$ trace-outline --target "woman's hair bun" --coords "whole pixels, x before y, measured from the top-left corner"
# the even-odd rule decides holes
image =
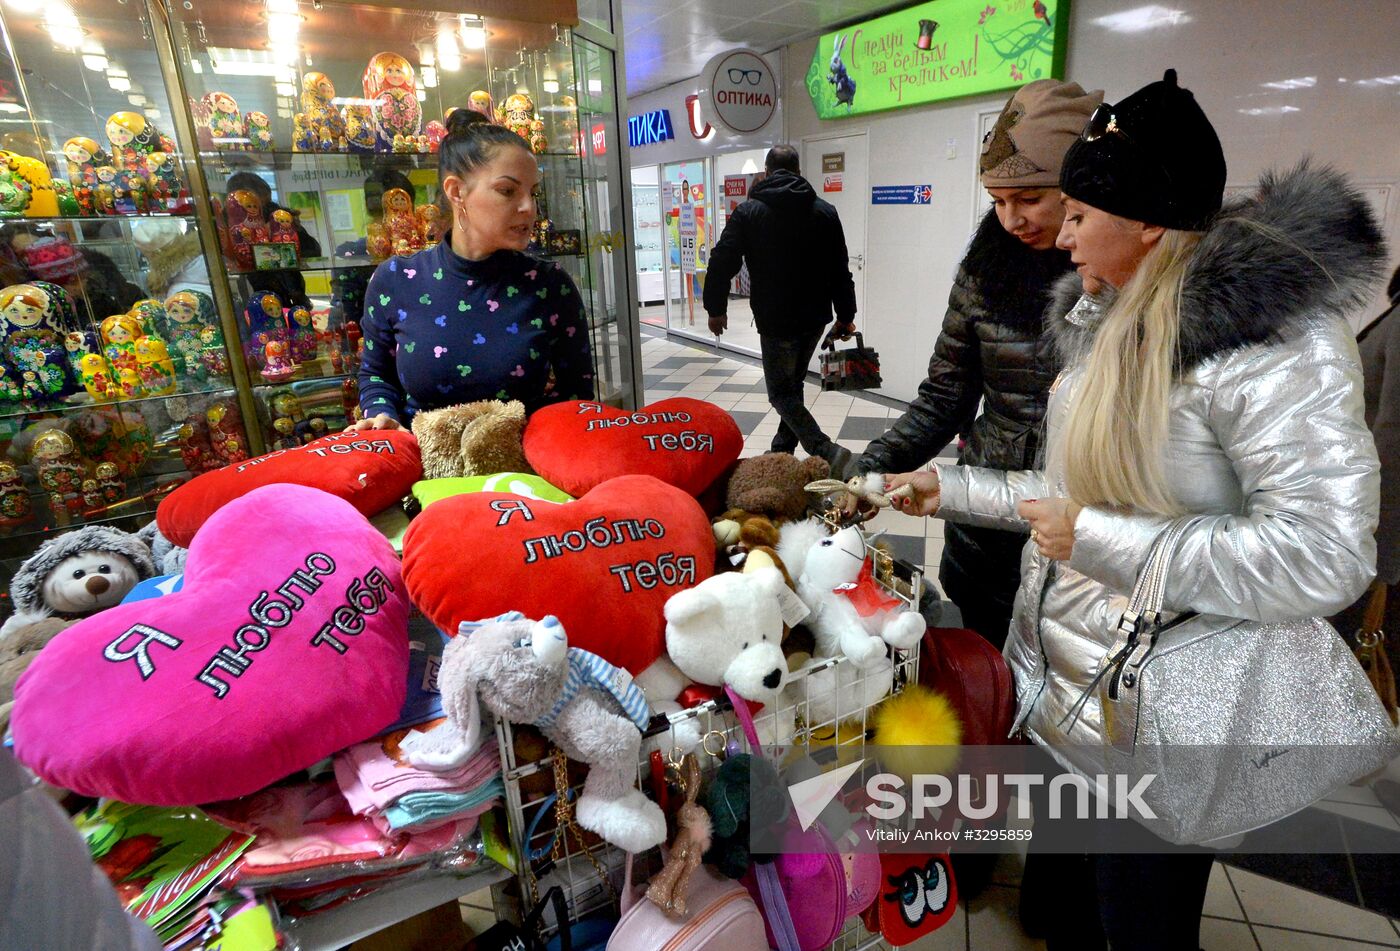
[[[449,135],[460,134],[467,134],[473,127],[484,124],[490,125],[488,117],[472,109],[460,107],[453,110],[446,120],[446,127]]]

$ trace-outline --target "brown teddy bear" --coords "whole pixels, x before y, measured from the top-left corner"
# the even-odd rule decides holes
[[[741,461],[730,478],[727,494],[727,507],[766,516],[776,522],[798,520],[805,516],[813,501],[813,496],[804,489],[807,484],[827,477],[830,467],[825,460],[815,457],[800,461],[790,454],[771,452]]]
[[[425,479],[445,478],[513,472],[532,473],[523,453],[522,442],[526,417],[524,405],[518,401],[483,400],[420,413],[413,419],[412,430],[419,443]]]
[[[0,640],[0,737],[8,730],[15,685],[21,675],[39,654],[40,650],[62,631],[76,622],[55,617],[41,617],[14,629]]]

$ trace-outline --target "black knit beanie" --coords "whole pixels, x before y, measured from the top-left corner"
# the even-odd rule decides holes
[[[1162,81],[1151,83],[1113,106],[1103,106],[1065,156],[1061,171],[1060,188],[1065,195],[1121,217],[1173,229],[1203,231],[1222,204],[1227,169],[1218,135],[1191,93],[1178,85],[1175,70],[1167,70]]]

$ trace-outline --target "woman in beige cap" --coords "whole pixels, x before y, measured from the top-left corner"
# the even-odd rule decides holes
[[[836,446],[833,467],[842,480],[857,474],[906,472],[921,467],[961,433],[967,439],[958,453],[963,464],[1014,470],[1035,467],[1048,389],[1060,367],[1051,348],[1042,337],[1042,317],[1053,281],[1073,270],[1068,254],[1054,247],[1064,214],[1058,187],[1061,159],[1102,99],[1102,92],[1086,93],[1078,84],[1047,79],[1030,83],[1013,94],[981,147],[981,181],[994,202],[977,230],[956,275],[945,320],[916,399],[888,431],[857,457]],[[945,592],[960,608],[965,623],[1000,648],[1006,637],[1019,578],[1019,556],[1026,539],[1023,533],[949,525],[939,577]],[[972,417],[985,398],[982,415]]]

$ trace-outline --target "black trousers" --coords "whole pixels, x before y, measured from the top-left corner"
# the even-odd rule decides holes
[[[778,430],[771,443],[771,451],[791,453],[800,443],[809,455],[825,457],[832,442],[804,405],[803,386],[807,369],[824,332],[822,327],[809,334],[794,338],[760,335],[762,363],[768,399],[781,418]]]
[[[939,580],[944,592],[960,609],[965,627],[976,631],[999,649],[1004,647],[1013,611],[1015,596],[1020,583],[1020,557],[1028,536],[1020,533],[945,523],[945,542],[939,572]]]

